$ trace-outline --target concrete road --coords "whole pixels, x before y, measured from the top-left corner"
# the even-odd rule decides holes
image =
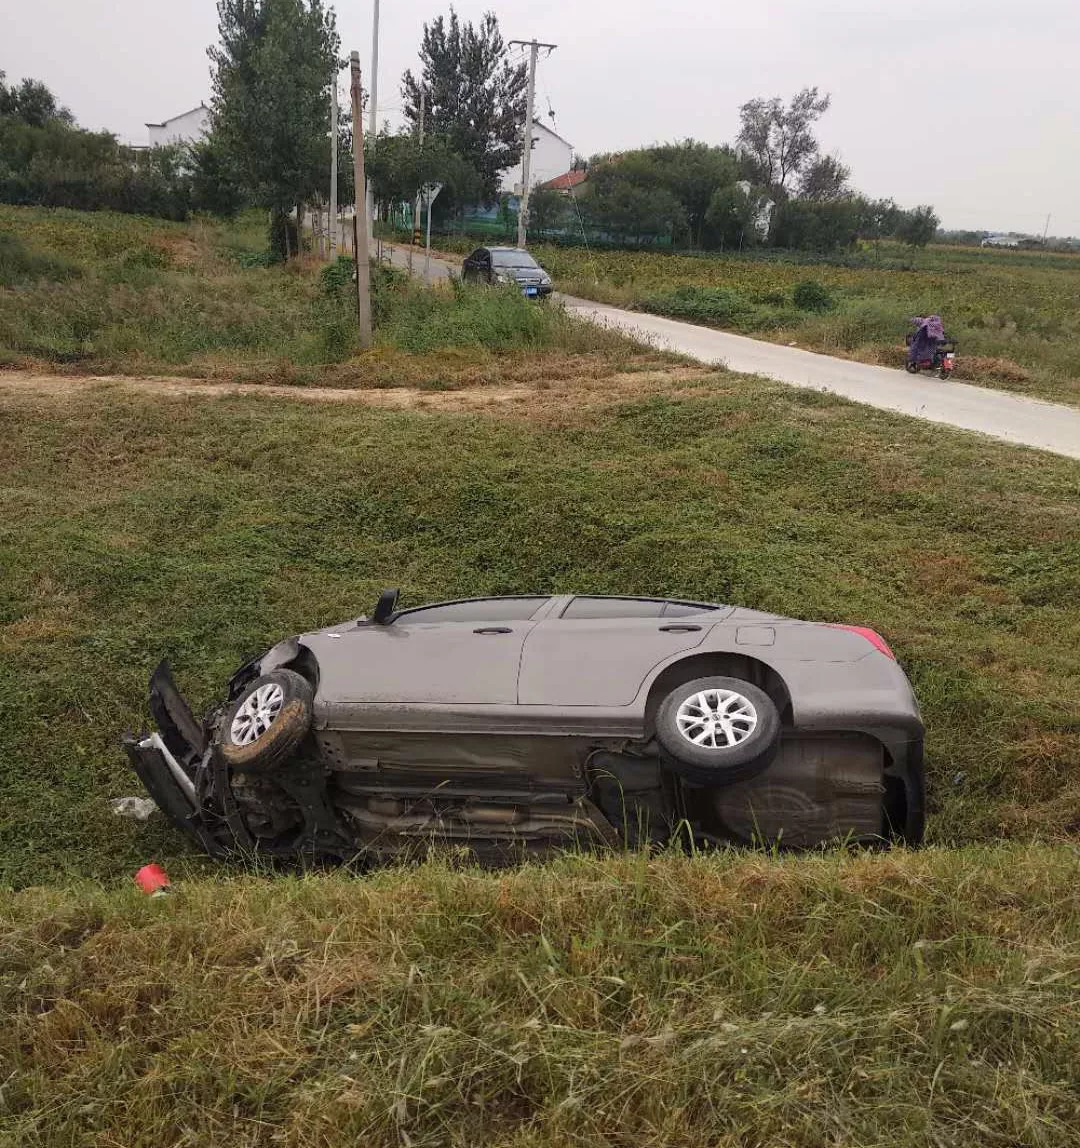
[[[992,436],[1010,443],[1033,447],[1080,460],[1080,409],[956,382],[943,381],[926,375],[912,376],[901,370],[859,363],[647,314],[632,312],[571,297],[562,297],[568,308],[585,319],[627,332],[658,347],[673,350],[708,364],[721,364],[737,372],[759,375],[796,386],[831,392],[885,410]]]
[[[1080,409],[962,383],[943,381],[924,374],[913,376],[896,369],[860,363],[647,314],[633,312],[569,296],[558,296],[572,312],[590,321],[618,329],[661,348],[673,350],[704,363],[723,365],[736,372],[759,375],[795,386],[830,392],[882,409],[965,430],[978,432],[1013,444],[1032,447],[1080,460]],[[460,267],[432,256],[429,273],[433,282],[460,274]],[[408,247],[383,245],[384,256],[396,267],[408,268]],[[413,249],[412,274],[424,276],[424,252]]]

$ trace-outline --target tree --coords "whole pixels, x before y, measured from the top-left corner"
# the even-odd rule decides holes
[[[531,193],[529,200],[528,229],[538,238],[546,231],[559,230],[565,223],[571,209],[567,194],[553,189],[541,187]]]
[[[74,125],[74,117],[68,108],[59,106],[54,95],[44,83],[26,77],[18,86],[5,84],[5,73],[0,70],[0,115],[12,116],[32,127],[40,128],[51,122],[58,122],[70,127]]]
[[[218,0],[220,45],[209,49],[213,73],[212,132],[226,162],[243,183],[255,202],[272,210],[271,239],[285,234],[286,255],[292,247],[282,223],[288,212],[318,192],[327,180],[329,165],[329,98],[332,79],[340,68],[339,45],[333,12],[324,8],[322,0]]]
[[[934,238],[940,221],[931,205],[921,205],[912,210],[903,212],[894,233],[896,238],[912,246],[923,247]]]
[[[820,95],[817,87],[808,87],[797,93],[786,107],[778,96],[770,99],[757,98],[740,106],[741,129],[736,141],[751,165],[753,181],[763,183],[778,198],[788,193],[788,181],[799,177],[817,156],[819,146],[813,134],[813,126],[829,107],[831,98],[828,94]]]
[[[706,218],[712,199],[718,188],[731,187],[739,178],[738,160],[731,148],[714,146],[690,139],[679,142],[652,147],[644,153],[657,166],[657,184],[668,189],[680,202],[684,212],[690,243],[695,246],[702,247],[705,236]]]
[[[850,193],[850,169],[835,156],[821,156],[816,159],[803,171],[799,186],[799,194],[801,198],[818,202],[827,202],[847,197]]]
[[[745,183],[738,183],[717,188],[712,197],[706,215],[710,245],[723,248],[735,247],[740,249],[758,244],[763,237],[758,222],[765,208],[765,194],[762,188],[756,189]]]
[[[382,134],[375,140],[365,140],[365,170],[373,186],[377,200],[384,205],[413,201],[418,191],[426,184],[437,182],[444,184],[444,190],[435,204],[440,203],[443,195],[463,201],[479,195],[479,177],[463,158],[456,154],[443,136],[427,134],[422,145],[416,133],[406,132],[397,134]]]
[[[444,136],[452,149],[479,174],[481,195],[490,202],[497,197],[500,174],[520,161],[525,113],[526,67],[510,64],[495,14],[486,12],[478,26],[462,24],[452,8],[448,21],[439,15],[430,25],[425,23],[420,51],[421,69],[419,77],[406,70],[401,84],[407,120],[419,126],[422,92],[426,100],[426,130]]]
[[[627,179],[617,164],[594,164],[585,191],[579,198],[580,205],[592,225],[617,240],[653,241],[661,237],[666,238],[686,227],[686,214],[681,204],[671,191],[658,185],[646,186]]]
[[[829,202],[816,202],[799,199],[789,199],[777,205],[771,227],[770,242],[773,246],[792,249],[827,252],[853,247],[858,237],[860,215],[858,205],[852,200],[841,199]]]

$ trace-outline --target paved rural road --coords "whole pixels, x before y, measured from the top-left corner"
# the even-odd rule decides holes
[[[573,297],[560,296],[567,307],[582,318],[611,327],[705,363],[723,365],[736,372],[759,375],[796,386],[830,392],[882,409],[991,436],[1010,443],[1036,448],[1080,460],[1080,408],[1069,407],[966,384],[939,380],[925,375],[912,376],[900,370],[851,361],[651,315],[616,308]],[[460,272],[453,265],[432,257],[431,276],[433,282]],[[390,252],[393,265],[407,267],[407,249],[396,247]],[[423,253],[413,257],[413,275],[423,275]]]

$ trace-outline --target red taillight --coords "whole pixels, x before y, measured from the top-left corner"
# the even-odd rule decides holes
[[[856,625],[838,624],[832,624],[834,628],[843,629],[855,633],[864,638],[873,645],[876,649],[890,658],[896,661],[896,656],[882,636],[872,629]]]

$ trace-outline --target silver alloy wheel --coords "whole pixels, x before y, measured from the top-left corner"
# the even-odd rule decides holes
[[[676,714],[676,723],[680,733],[689,743],[705,748],[730,748],[743,742],[753,733],[758,723],[757,711],[749,699],[736,692],[723,689],[708,689],[692,695],[682,702]]]
[[[284,704],[284,690],[275,682],[268,682],[254,691],[246,698],[237,711],[230,728],[230,737],[234,744],[241,746],[250,745],[265,734],[279,714]]]

